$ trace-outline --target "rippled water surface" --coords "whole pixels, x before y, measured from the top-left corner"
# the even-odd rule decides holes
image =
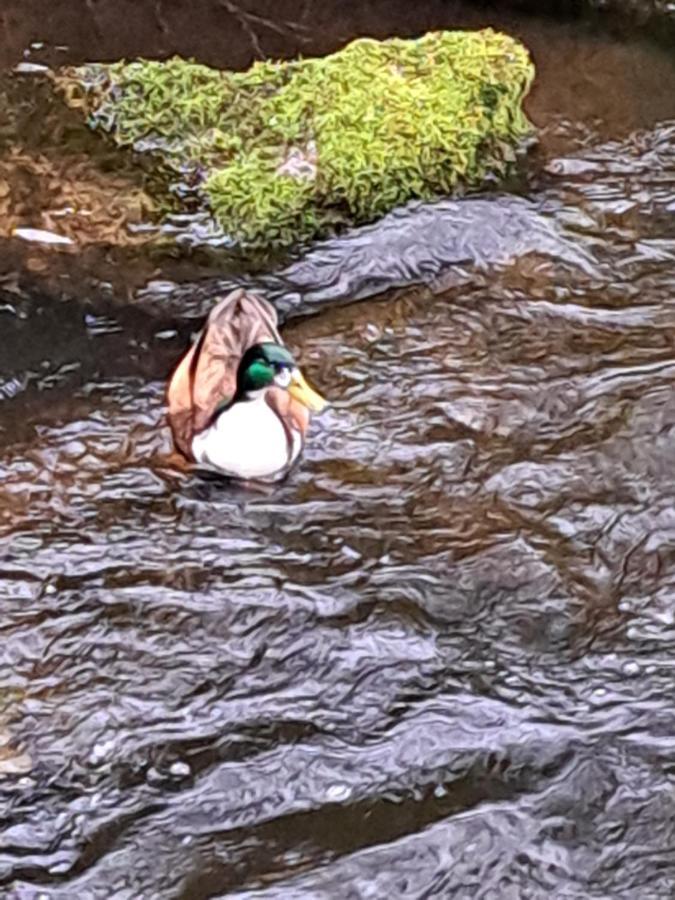
[[[659,117],[615,138],[584,119],[560,122],[551,108],[547,157],[538,161],[526,196],[413,208],[375,229],[325,247],[265,285],[290,315],[285,335],[333,406],[315,425],[303,463],[280,488],[258,494],[199,479],[176,464],[163,420],[163,381],[185,345],[199,308],[153,303],[94,310],[6,290],[0,300],[0,890],[7,898],[413,898],[672,897],[675,893],[675,655],[675,121]],[[650,103],[675,94],[661,62]],[[606,85],[584,95],[583,110],[603,110]],[[353,305],[330,306],[385,285],[398,287]]]

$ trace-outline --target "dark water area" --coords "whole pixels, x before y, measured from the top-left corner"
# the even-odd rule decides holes
[[[667,43],[675,37],[675,12],[669,0],[503,0],[499,4],[486,0],[424,0],[415,4],[386,0],[224,0],[196,0],[188,5],[167,0],[52,0],[47,11],[42,0],[5,0],[0,11],[0,65],[12,65],[21,60],[32,42],[46,43],[46,55],[53,65],[91,60],[92,55],[107,60],[138,56],[165,57],[174,54],[201,59],[204,63],[236,69],[248,67],[255,58],[327,54],[360,35],[386,39],[394,34],[412,36],[450,25],[481,26],[487,19],[516,34],[529,20],[562,23],[571,18],[622,38],[643,34]]]
[[[164,381],[219,288],[217,281],[172,284],[161,269],[130,304],[103,293],[60,299],[27,288],[25,273],[3,279],[0,302],[0,896],[10,899],[137,898],[669,898],[675,894],[675,511],[675,65],[664,51],[555,23],[522,19],[542,75],[530,109],[543,133],[521,192],[410,207],[369,228],[321,245],[273,275],[239,277],[271,295],[288,321],[284,336],[333,406],[314,425],[304,459],[285,484],[263,494],[200,479],[176,463],[163,418]]]

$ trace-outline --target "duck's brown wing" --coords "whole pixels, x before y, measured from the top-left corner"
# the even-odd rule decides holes
[[[215,306],[209,315],[202,331],[192,346],[182,359],[170,379],[167,392],[168,418],[176,447],[188,459],[192,458],[191,447],[193,436],[209,424],[218,406],[231,401],[235,394],[237,370],[242,356],[249,347],[258,343],[271,341],[281,343],[276,312],[269,302],[260,297],[240,289],[230,293]]]

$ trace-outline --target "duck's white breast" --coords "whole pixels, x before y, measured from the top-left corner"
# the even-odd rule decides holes
[[[302,439],[299,433],[293,433],[293,446],[289,460],[289,445],[285,429],[281,421],[262,397],[238,403],[221,413],[209,428],[195,436],[192,443],[192,451],[196,462],[235,477],[245,479],[268,478],[282,473],[289,463],[296,458],[301,449]]]

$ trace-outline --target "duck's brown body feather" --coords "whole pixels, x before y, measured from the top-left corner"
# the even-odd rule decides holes
[[[218,408],[230,402],[235,395],[239,362],[248,348],[258,343],[269,342],[281,343],[276,312],[269,302],[240,288],[230,293],[213,308],[199,337],[183,358],[172,375],[167,390],[168,418],[176,447],[187,459],[192,460],[192,442],[195,435],[209,426]],[[293,426],[305,432],[308,419],[307,411],[280,390],[270,397],[286,427]]]

